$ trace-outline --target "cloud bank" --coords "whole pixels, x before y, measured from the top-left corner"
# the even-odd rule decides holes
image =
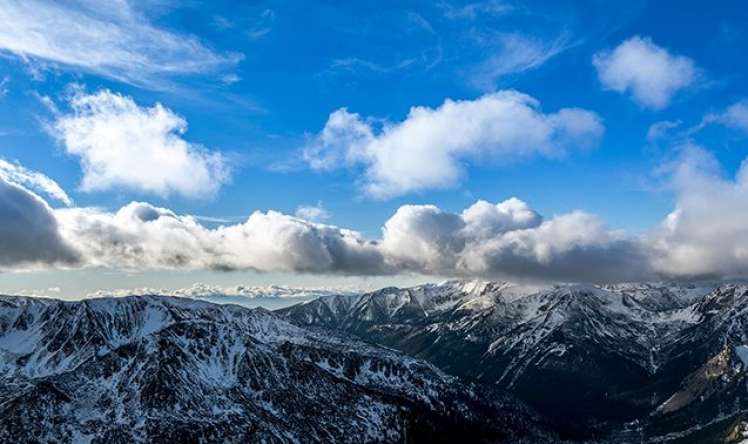
[[[403,121],[394,123],[386,122],[379,129],[359,115],[342,108],[332,113],[323,129],[305,149],[304,156],[309,165],[315,170],[328,170],[344,167],[363,168],[362,186],[365,193],[374,198],[385,199],[422,190],[451,187],[457,185],[464,173],[462,164],[484,158],[501,163],[532,156],[561,157],[570,149],[596,146],[605,130],[601,120],[594,112],[576,108],[564,108],[554,113],[543,113],[538,101],[527,95],[514,91],[500,91],[472,100],[446,100],[439,108],[413,107]],[[424,168],[424,159],[428,159],[428,168]]]
[[[244,222],[208,228],[200,224],[198,218],[141,202],[133,202],[113,212],[95,208],[67,207],[52,209],[43,199],[22,185],[0,177],[0,271],[10,271],[46,267],[100,267],[135,270],[176,269],[250,270],[360,276],[411,273],[444,276],[577,282],[607,282],[658,279],[748,278],[748,160],[733,177],[725,176],[714,156],[702,147],[690,144],[679,147],[681,158],[670,166],[670,183],[676,194],[676,207],[663,221],[639,237],[610,229],[601,218],[578,210],[545,218],[520,199],[512,198],[496,203],[480,200],[457,214],[431,205],[403,205],[384,224],[379,239],[369,239],[356,231],[272,211],[252,213]]]
[[[273,211],[252,213],[243,223],[210,229],[200,225],[195,217],[177,215],[169,210],[138,202],[133,202],[113,213],[90,208],[69,208],[56,210],[60,234],[85,256],[90,266],[135,269],[196,269],[277,271],[346,274],[379,274],[387,272],[382,255],[374,242],[368,241],[355,231],[310,222]]]
[[[651,39],[635,36],[623,42],[613,50],[600,52],[594,55],[593,64],[597,70],[599,79],[604,88],[621,93],[629,93],[636,102],[645,107],[658,110],[666,107],[678,91],[694,83],[697,77],[697,69],[691,58],[672,54],[667,50],[653,43]]]
[[[187,141],[181,136],[187,131],[187,122],[180,116],[158,103],[151,107],[140,107],[132,98],[108,91],[104,90],[92,94],[77,91],[70,100],[70,113],[59,114],[52,126],[52,131],[64,147],[67,153],[79,158],[83,170],[82,191],[102,191],[121,187],[140,192],[166,196],[177,194],[189,197],[211,197],[229,178],[229,168],[225,158],[218,152],[210,151],[199,145]]]

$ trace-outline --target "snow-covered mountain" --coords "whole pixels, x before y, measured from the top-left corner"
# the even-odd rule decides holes
[[[555,442],[553,435],[545,432],[541,421],[516,401],[461,382],[426,363],[390,350],[327,333],[313,332],[293,325],[265,310],[161,296],[134,296],[69,302],[27,297],[0,297],[0,442],[266,442],[270,443],[331,442],[465,442]]]
[[[119,297],[130,296],[167,296],[184,297],[221,304],[233,304],[240,305],[250,308],[264,307],[269,309],[280,308],[321,297],[331,295],[354,295],[360,292],[345,288],[300,288],[276,285],[262,286],[254,286],[240,285],[228,287],[223,287],[199,283],[195,283],[189,287],[174,289],[153,288],[149,287],[99,291],[88,295],[88,298]]]
[[[741,345],[748,343],[748,286],[740,284],[649,284],[525,286],[502,282],[453,281],[402,289],[388,288],[352,297],[329,296],[277,311],[296,325],[313,326],[349,333],[429,361],[449,373],[505,389],[567,427],[564,432],[581,439],[611,439],[615,442],[637,442],[669,437],[689,442],[721,442],[742,420],[748,406],[744,373],[748,361],[739,360]],[[716,375],[707,384],[702,374]]]

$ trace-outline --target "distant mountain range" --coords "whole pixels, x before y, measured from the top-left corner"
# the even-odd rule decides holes
[[[300,288],[274,285],[264,286],[248,286],[240,285],[228,287],[222,287],[200,283],[196,283],[189,287],[177,289],[139,288],[100,291],[87,295],[88,298],[135,296],[166,296],[183,297],[211,302],[219,304],[234,304],[252,308],[262,307],[271,309],[285,307],[303,301],[309,300],[328,295],[355,295],[361,293],[354,290],[338,288]]]
[[[536,286],[498,282],[454,281],[407,288],[389,288],[362,294],[329,294],[275,311],[156,295],[98,298],[74,302],[40,298],[0,296],[0,442],[257,442],[280,443],[332,442],[623,443],[736,443],[748,438],[748,285],[737,283],[701,284],[548,285]]]
[[[741,284],[659,284],[522,286],[503,282],[451,282],[407,288],[389,288],[355,296],[328,296],[277,311],[281,316],[298,325],[345,333],[399,350],[432,363],[448,373],[506,391],[529,404],[555,423],[558,431],[568,439],[616,442],[738,442],[746,425],[748,404],[746,377],[748,330],[748,286]]]

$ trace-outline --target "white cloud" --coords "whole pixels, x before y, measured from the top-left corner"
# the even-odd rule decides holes
[[[465,274],[471,275],[549,280],[593,282],[624,281],[652,278],[648,262],[641,245],[636,239],[626,237],[623,233],[609,230],[600,218],[580,211],[556,216],[533,227],[508,231],[500,235],[485,239],[474,240],[461,258],[457,268]]]
[[[247,32],[250,39],[255,40],[262,38],[272,31],[272,25],[275,20],[276,16],[274,11],[270,9],[264,9],[251,27]]]
[[[470,70],[470,81],[472,85],[481,90],[488,91],[495,89],[497,80],[504,76],[526,72],[540,67],[553,57],[568,48],[569,44],[567,37],[562,36],[551,42],[547,42],[538,38],[530,37],[519,34],[500,34],[495,44],[491,45],[491,56]]]
[[[87,208],[60,209],[55,212],[64,238],[87,258],[89,266],[135,269],[251,269],[261,271],[284,271],[349,274],[377,274],[383,272],[383,261],[374,244],[364,239],[359,233],[331,226],[313,223],[272,211],[254,213],[243,223],[210,229],[204,227],[192,216],[180,216],[168,210],[143,203],[134,202],[113,213]]]
[[[298,218],[314,222],[319,222],[327,220],[330,218],[330,214],[324,207],[321,201],[314,205],[302,205],[297,208],[294,215]]]
[[[659,278],[748,278],[748,160],[744,161],[734,178],[725,177],[716,158],[698,145],[681,146],[682,157],[668,169],[676,195],[676,206],[666,219],[644,235],[635,237],[608,228],[601,218],[578,210],[544,219],[521,199],[513,198],[495,204],[480,200],[458,214],[430,205],[402,205],[383,226],[381,239],[371,240],[353,230],[309,221],[273,211],[252,213],[244,222],[208,228],[200,224],[197,218],[135,201],[113,213],[95,208],[66,207],[52,210],[42,198],[22,186],[0,177],[0,270],[7,271],[53,267],[102,267],[131,270],[249,269],[264,272],[286,272],[366,276],[371,275],[413,273],[440,276],[595,282],[626,281]]]
[[[0,180],[0,235],[0,269],[10,270],[41,266],[96,267],[131,270],[249,269],[264,272],[287,272],[348,275],[373,275],[407,273],[512,278],[583,280],[618,280],[641,272],[641,260],[635,242],[607,229],[599,219],[582,213],[570,213],[545,221],[525,203],[515,198],[496,204],[479,201],[458,215],[429,205],[407,205],[402,207],[384,224],[381,241],[368,240],[353,230],[311,222],[272,211],[252,213],[246,222],[209,229],[200,224],[197,219],[144,203],[134,202],[113,213],[93,208],[64,208],[53,210],[39,197],[21,187]]]
[[[526,203],[515,196],[497,204],[492,204],[483,200],[478,201],[462,212],[461,216],[466,225],[466,229],[473,238],[487,239],[497,234],[511,230],[522,229],[537,226],[542,220],[541,216],[537,213]]]
[[[648,143],[655,144],[661,140],[666,138],[670,132],[679,127],[683,123],[679,121],[660,121],[651,125],[648,129],[646,137]]]
[[[721,122],[730,127],[741,130],[748,133],[748,100],[742,100],[730,106],[721,117]]]
[[[460,234],[465,224],[459,215],[446,212],[433,205],[403,205],[396,212],[384,225],[383,232],[382,248],[389,259],[403,269],[420,270],[437,274],[439,271],[454,268],[455,258],[465,247],[465,238]]]
[[[163,82],[163,76],[182,74],[204,73],[234,64],[242,58],[237,54],[221,55],[209,49],[193,37],[174,33],[156,27],[142,14],[134,9],[127,0],[122,0],[105,4],[88,0],[68,2],[33,0],[18,1],[10,0],[0,0],[0,49],[11,53],[29,62],[39,62],[89,71],[127,82],[154,86]]]
[[[82,190],[87,191],[109,190],[120,187],[142,192],[165,196],[176,194],[191,197],[210,197],[229,179],[229,169],[224,158],[220,153],[208,150],[197,144],[191,143],[181,138],[187,129],[187,122],[180,116],[158,103],[151,107],[139,107],[131,98],[105,90],[93,94],[77,93],[72,97],[70,114],[59,114],[53,125],[53,132],[63,144],[67,153],[80,158],[83,171]]]
[[[439,5],[444,9],[444,13],[447,18],[454,19],[465,19],[472,20],[482,15],[503,15],[516,9],[506,2],[497,0],[486,0],[481,2],[470,3],[460,6],[454,6],[444,1]]]
[[[604,131],[601,119],[594,112],[576,108],[565,108],[553,113],[543,113],[537,100],[515,91],[501,91],[472,100],[446,100],[439,108],[413,107],[403,122],[385,123],[379,131],[369,122],[343,108],[331,114],[324,128],[306,148],[303,156],[312,168],[322,170],[348,166],[364,166],[363,186],[366,193],[375,198],[384,199],[421,190],[450,187],[458,183],[463,174],[463,163],[477,159],[488,159],[501,162],[537,155],[560,158],[570,149],[597,145]]]
[[[731,105],[721,113],[711,113],[706,115],[700,124],[695,127],[692,131],[696,131],[710,124],[719,124],[730,128],[739,130],[748,133],[748,100],[744,99]]]
[[[697,77],[697,69],[693,61],[689,57],[674,55],[665,49],[654,44],[651,39],[635,36],[623,42],[613,50],[600,52],[593,57],[593,63],[597,70],[599,79],[604,88],[621,93],[629,92],[635,101],[643,106],[655,109],[661,109],[667,106],[678,91],[694,83]]]
[[[10,82],[10,77],[6,75],[0,81],[0,98],[2,98],[6,96],[9,91],[9,89],[8,85]]]
[[[600,219],[582,212],[574,212],[544,221],[522,201],[513,198],[495,205],[479,201],[459,215],[445,212],[433,206],[404,206],[385,224],[382,246],[388,260],[398,269],[406,269],[428,274],[552,280],[556,279],[589,281],[626,280],[646,275],[646,262],[636,242],[608,229]]]
[[[360,68],[379,73],[390,73],[402,70],[411,66],[417,62],[417,60],[413,58],[409,58],[401,60],[389,65],[385,65],[368,60],[355,57],[348,57],[350,58],[334,59],[330,65],[330,69],[334,71],[338,70],[349,71],[353,72]]]
[[[745,277],[748,269],[748,184],[748,160],[744,160],[734,178],[725,177],[716,158],[702,147],[690,144],[681,147],[681,159],[671,167],[673,187],[677,193],[676,207],[659,226],[648,236],[655,251],[653,262],[655,269],[666,275],[678,277]]]
[[[69,206],[73,204],[72,200],[60,186],[54,181],[41,173],[29,170],[19,164],[10,163],[0,158],[0,178],[8,182],[28,187],[39,192],[44,193]]]
[[[578,212],[558,216],[546,221],[519,199],[513,198],[496,205],[480,200],[460,214],[450,213],[430,205],[404,205],[384,224],[381,242],[368,240],[357,232],[338,227],[310,222],[272,211],[254,213],[243,223],[211,229],[205,228],[190,216],[180,216],[168,210],[135,201],[113,214],[94,209],[74,208],[54,210],[62,238],[79,252],[86,266],[132,269],[249,269],[265,272],[275,271],[308,273],[370,275],[414,272],[442,276],[473,276],[511,278],[579,280],[617,280],[643,276],[647,264],[636,242],[610,230],[596,217]]]

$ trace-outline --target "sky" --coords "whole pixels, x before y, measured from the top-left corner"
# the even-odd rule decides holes
[[[284,2],[72,1],[0,0],[0,249],[0,292],[75,297],[120,288],[186,288],[197,282],[219,286],[258,285],[371,288],[453,278],[605,282],[635,280],[744,278],[748,272],[748,168],[744,165],[748,120],[745,47],[748,42],[748,10],[735,2],[604,1]]]

